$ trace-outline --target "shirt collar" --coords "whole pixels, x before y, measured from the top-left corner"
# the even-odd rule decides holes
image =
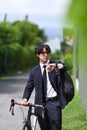
[[[41,69],[43,66],[44,65],[48,66],[48,65],[50,61],[48,58],[48,61],[44,64],[40,63]]]

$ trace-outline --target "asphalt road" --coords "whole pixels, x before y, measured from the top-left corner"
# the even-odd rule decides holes
[[[9,109],[10,104],[10,100],[14,98],[16,101],[20,101],[22,98],[23,92],[27,81],[28,75],[23,75],[24,76],[7,77],[9,78],[4,77],[4,78],[0,80],[0,130],[22,130],[22,126],[23,116],[22,111],[23,111],[25,116],[26,116],[28,108],[26,107],[21,106],[21,109],[20,106],[15,106],[15,115],[13,116],[10,114]],[[30,100],[32,103],[34,100],[34,93],[33,93]]]

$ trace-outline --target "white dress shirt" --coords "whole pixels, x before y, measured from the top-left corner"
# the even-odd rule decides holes
[[[57,96],[57,94],[53,87],[52,86],[49,79],[47,67],[46,68],[47,80],[47,96],[45,97],[53,97]],[[43,65],[45,64],[41,64],[40,62],[41,71],[43,76],[43,69],[44,71]],[[48,66],[49,62],[49,59],[45,65],[47,66]]]

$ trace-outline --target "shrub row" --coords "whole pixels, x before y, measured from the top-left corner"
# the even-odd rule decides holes
[[[33,46],[29,47],[24,47],[17,43],[13,43],[8,45],[2,46],[0,46],[0,73],[15,71],[21,70],[21,71],[32,67],[33,66],[37,63],[37,59],[35,57],[34,53],[32,52],[33,50]]]
[[[9,72],[7,73],[12,72],[19,71],[19,70],[23,71],[31,68],[38,63],[38,60],[35,55],[33,51],[34,49],[34,45],[29,46],[25,47],[24,47],[21,45],[17,43],[13,43],[11,44],[5,45],[1,45],[0,48],[0,73]],[[61,56],[60,51],[56,51],[56,52],[51,54],[50,57],[50,59],[56,60],[60,60],[61,58]],[[72,64],[72,54],[67,54],[66,56],[65,54],[64,61],[65,62],[66,62],[70,64]],[[71,72],[72,74],[72,71]]]

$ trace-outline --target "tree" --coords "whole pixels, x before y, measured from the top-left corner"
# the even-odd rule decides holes
[[[0,44],[8,44],[14,41],[15,37],[15,32],[13,28],[9,22],[5,21],[1,23],[0,24]]]
[[[46,37],[44,32],[43,29],[39,29],[38,25],[36,25],[36,24],[31,22],[26,18],[22,21],[16,21],[12,24],[16,31],[18,36],[16,36],[18,40],[17,43],[18,41],[21,45],[26,46],[28,46],[32,44],[38,44],[35,42],[38,37],[39,44],[40,43],[44,43],[42,42],[46,41]],[[19,36],[19,40],[18,38]]]
[[[46,41],[47,37],[45,35],[44,30],[39,28],[38,25],[34,23],[29,21],[27,15],[23,21],[20,21],[18,20],[11,23],[12,22],[7,21],[7,15],[5,15],[3,20],[0,24],[0,44],[10,44],[14,42],[18,42],[20,44],[24,46],[27,46],[33,44],[38,44],[34,41],[38,41],[36,42],[42,43]]]

